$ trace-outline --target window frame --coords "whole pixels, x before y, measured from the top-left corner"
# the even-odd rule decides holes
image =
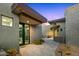
[[[13,17],[8,16],[1,14],[1,25],[7,27],[13,27]],[[2,22],[3,21],[2,16],[5,17],[11,18],[12,20],[12,26],[3,25]]]

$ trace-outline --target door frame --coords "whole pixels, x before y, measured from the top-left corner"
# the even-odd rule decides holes
[[[22,37],[22,44],[19,45],[26,45],[25,42],[25,25],[28,25],[29,27],[29,39],[28,44],[30,44],[30,25],[29,24],[21,23],[22,22],[18,23],[22,25],[22,34],[23,32]]]

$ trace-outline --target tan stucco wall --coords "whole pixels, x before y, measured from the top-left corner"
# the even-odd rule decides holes
[[[66,21],[66,41],[69,46],[70,46],[73,51],[75,56],[79,56],[79,4],[77,4],[73,5],[73,6],[68,8],[65,13]]]
[[[11,13],[11,5],[13,4],[5,3],[0,3],[0,48],[6,48],[4,49],[13,48],[17,48],[15,49],[19,50],[19,29],[18,28],[19,24],[19,20],[17,16]],[[12,27],[4,26],[1,25],[2,21],[1,23],[1,14],[11,17],[13,17],[13,26]]]
[[[53,26],[51,25],[46,25],[44,22],[42,25],[42,33],[43,37],[47,37],[49,34],[52,38],[52,34],[53,35],[51,30],[49,29]]]
[[[77,4],[67,9],[65,13],[66,21],[66,40],[68,45],[77,46],[79,49],[79,4]]]
[[[46,30],[47,27],[49,30],[48,29],[47,33],[45,32],[46,34],[52,36],[53,38],[54,36],[55,35],[55,37],[65,37],[65,22],[58,22],[55,24],[60,26],[59,29],[55,30],[55,34],[54,33],[54,31],[52,30],[50,30],[51,27],[53,27],[54,23],[50,24],[52,25],[46,26],[46,28],[42,28],[45,30]],[[63,31],[60,30],[61,28],[62,30]],[[58,30],[60,31],[57,31]]]
[[[48,37],[49,36],[51,38],[55,37],[53,36],[57,37],[58,35],[58,33],[56,29],[55,31],[55,35],[53,30],[50,30],[46,32],[46,36]]]

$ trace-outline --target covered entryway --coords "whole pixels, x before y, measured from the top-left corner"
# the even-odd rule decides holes
[[[19,3],[15,4],[13,4],[12,7],[12,12],[18,16],[19,18],[19,44],[23,45],[21,44],[25,45],[23,44],[29,44],[30,43],[35,39],[40,39],[42,36],[42,32],[41,27],[42,29],[41,24],[47,22],[47,19],[45,18],[34,10],[25,4]]]

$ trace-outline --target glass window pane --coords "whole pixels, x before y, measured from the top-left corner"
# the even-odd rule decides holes
[[[12,18],[4,16],[2,16],[2,25],[7,26],[11,26],[12,28]]]

